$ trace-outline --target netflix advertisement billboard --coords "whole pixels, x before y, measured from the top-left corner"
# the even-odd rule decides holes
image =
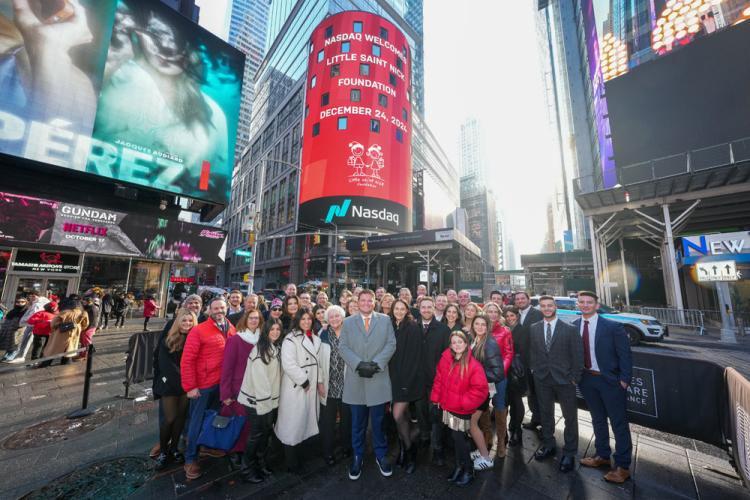
[[[411,54],[406,37],[395,25],[380,16],[369,13],[349,11],[326,18],[314,31],[310,39],[301,173],[299,223],[301,228],[342,228],[382,233],[412,231],[411,106],[410,102]]]

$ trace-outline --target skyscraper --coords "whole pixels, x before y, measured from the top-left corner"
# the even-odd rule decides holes
[[[235,150],[234,162],[238,163],[243,149],[247,146],[250,136],[250,125],[252,113],[252,104],[255,94],[254,81],[265,54],[270,0],[232,0],[231,5],[231,10],[229,23],[228,42],[246,55],[246,60]]]
[[[485,173],[484,158],[481,139],[481,129],[479,121],[475,118],[468,118],[461,124],[460,131],[460,172],[462,177],[476,176],[481,180],[486,180]]]
[[[191,20],[197,24],[199,20],[200,8],[196,5],[195,0],[162,0],[162,2],[166,4],[175,10],[179,11],[183,15]]]

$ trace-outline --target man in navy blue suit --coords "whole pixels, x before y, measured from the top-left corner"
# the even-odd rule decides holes
[[[583,317],[574,322],[582,338],[584,354],[584,371],[579,387],[590,411],[595,435],[596,456],[581,459],[581,465],[597,468],[604,466],[611,467],[608,420],[611,424],[615,439],[614,467],[604,477],[605,481],[622,484],[630,477],[629,469],[632,455],[632,441],[626,414],[627,389],[631,381],[632,371],[632,362],[629,338],[622,325],[597,315],[598,297],[594,292],[583,291],[578,293],[578,307]]]

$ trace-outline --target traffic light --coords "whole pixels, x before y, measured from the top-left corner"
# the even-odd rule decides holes
[[[361,250],[363,253],[367,253],[368,251],[368,244],[367,240],[363,240],[361,243]]]
[[[317,246],[320,245],[321,241],[321,237],[319,233],[315,233],[313,236],[313,245]]]
[[[248,246],[252,247],[255,243],[256,239],[256,234],[254,231],[250,231],[248,234]]]

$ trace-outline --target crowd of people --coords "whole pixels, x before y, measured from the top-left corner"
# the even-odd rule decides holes
[[[226,456],[245,482],[262,483],[271,473],[266,457],[272,439],[281,442],[287,469],[299,473],[312,438],[319,435],[315,449],[330,467],[343,457],[350,460],[347,476],[354,481],[361,476],[369,427],[376,466],[384,477],[393,475],[388,442],[390,437],[398,441],[395,463],[409,475],[416,470],[420,448],[429,449],[432,464],[445,466],[448,447],[454,450],[455,464],[447,479],[459,487],[471,483],[477,471],[488,470],[507,456],[507,448],[522,445],[524,428],[539,434],[543,443],[534,455],[537,461],[556,455],[554,404],[559,401],[565,422],[564,443],[558,469],[563,473],[573,470],[578,449],[576,386],[592,412],[596,455],[580,459],[582,466],[609,468],[603,478],[616,484],[628,480],[632,448],[625,407],[632,366],[628,338],[622,326],[597,315],[598,299],[592,291],[577,294],[581,317],[571,325],[557,318],[554,297],[540,296],[538,308],[532,307],[528,293],[503,294],[495,291],[484,304],[473,302],[467,289],[430,295],[421,284],[414,299],[409,288],[401,288],[395,297],[383,288],[344,290],[335,305],[324,291],[314,295],[289,284],[283,300],[275,299],[267,305],[261,296],[236,291],[212,298],[207,305],[199,294],[187,296],[161,334],[154,356],[154,397],[159,400],[159,443],[150,451],[160,470],[172,463],[183,464],[188,480],[201,477],[200,456]],[[208,409],[222,416],[245,416],[241,433],[231,449],[217,450],[198,446]],[[612,456],[608,425],[615,433],[616,449]],[[531,420],[523,424],[526,397],[531,413]]]

